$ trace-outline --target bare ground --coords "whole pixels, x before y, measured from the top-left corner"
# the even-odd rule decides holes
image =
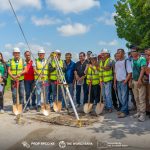
[[[146,122],[142,123],[139,122],[131,116],[135,112],[131,112],[129,116],[123,119],[118,119],[115,110],[112,114],[106,113],[97,117],[92,115],[91,118],[95,119],[97,122],[88,123],[83,127],[79,128],[75,126],[66,126],[55,124],[51,122],[39,120],[43,116],[33,111],[23,114],[20,124],[16,124],[15,117],[11,112],[11,92],[6,92],[5,97],[6,97],[5,106],[6,114],[0,114],[0,149],[4,150],[7,149],[11,150],[34,149],[50,149],[81,150],[98,150],[103,148],[108,149],[121,150],[119,149],[135,150],[133,149],[140,150],[150,150],[150,120],[147,116]],[[65,116],[65,113],[61,114],[51,113],[50,118],[61,116]],[[90,122],[89,116],[84,116],[83,118]],[[68,118],[66,113],[66,118],[76,119],[73,115]]]

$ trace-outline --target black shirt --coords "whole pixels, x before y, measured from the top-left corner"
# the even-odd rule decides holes
[[[85,75],[84,72],[86,68],[86,65],[89,63],[86,61],[85,60],[83,64],[82,65],[80,61],[78,61],[75,65],[75,70],[77,73],[79,77],[81,77]]]

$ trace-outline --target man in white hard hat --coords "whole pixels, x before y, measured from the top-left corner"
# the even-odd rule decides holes
[[[57,67],[54,58],[49,65],[50,79],[49,77],[50,81],[50,84],[52,89],[53,97],[53,103],[56,99],[57,93],[57,86],[59,79],[58,77],[59,75],[57,71]],[[63,72],[65,72],[65,66],[64,62],[61,58],[61,51],[59,50],[55,50],[55,52],[54,52],[57,56],[59,63],[59,65]],[[58,92],[59,100],[62,101],[62,105],[64,109],[65,105],[62,94],[61,88],[59,88],[59,94]],[[54,104],[51,104],[51,108],[53,105]]]
[[[49,83],[48,76],[48,64],[46,59],[45,58],[45,51],[42,49],[38,51],[38,57],[35,61],[35,64],[33,65],[35,74],[36,88],[37,105],[37,111],[40,112],[41,108],[41,94],[43,87],[45,91],[45,93],[46,103],[48,104],[49,103],[48,100]],[[45,67],[44,69],[42,68]]]
[[[90,99],[90,103],[94,103],[96,104],[99,102],[100,98],[100,87],[99,72],[98,57],[96,54],[91,54],[90,57],[91,64],[87,64],[85,71],[86,77],[86,83],[89,89],[90,89],[89,87],[91,86],[91,91],[88,92],[91,92]]]
[[[110,57],[110,52],[106,49],[102,49],[101,53],[102,59],[100,62],[99,66],[100,68],[100,74],[99,72],[100,77],[100,81],[102,90],[103,98],[105,102],[105,106],[108,111],[109,112],[111,113],[113,108],[112,103],[112,91],[113,75],[113,65],[112,61]]]
[[[13,51],[13,58],[9,60],[7,66],[8,64],[8,72],[11,78],[11,88],[12,92],[13,104],[16,104],[17,92],[17,85],[18,85],[17,82],[19,82],[19,88],[18,86],[19,91],[19,98],[20,104],[23,104],[24,102],[24,75],[26,72],[27,71],[26,64],[25,60],[20,57],[20,49],[18,48],[14,48]]]

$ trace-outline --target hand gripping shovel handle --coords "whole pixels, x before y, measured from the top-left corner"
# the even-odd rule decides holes
[[[40,73],[39,75],[38,73],[38,76],[36,80],[34,82],[35,84],[33,89],[25,105],[23,109],[23,113],[24,112],[27,106],[27,105],[31,98],[36,88],[36,86],[37,82],[44,70],[46,66],[49,62],[50,60],[50,56],[49,56],[46,63],[45,64],[42,69]]]

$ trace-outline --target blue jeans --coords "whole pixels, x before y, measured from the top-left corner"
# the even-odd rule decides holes
[[[112,109],[113,108],[112,103],[112,81],[108,81],[110,82],[103,82],[102,88],[102,92],[103,98],[105,102],[106,109]]]
[[[44,89],[45,91],[45,95],[46,103],[48,104],[49,103],[48,100],[48,96],[49,86],[49,82],[48,81],[44,81],[44,85],[43,86],[43,81],[37,81],[36,84],[36,92],[37,102],[37,106],[41,106],[41,93],[43,92],[43,88],[46,88]]]
[[[26,102],[27,102],[29,98],[31,93],[33,92],[31,99],[32,99],[32,106],[36,106],[36,99],[34,85],[34,80],[24,80],[25,90],[26,94],[25,92],[26,98]],[[27,107],[30,107],[30,99],[27,105]],[[34,92],[32,91],[34,88]]]
[[[88,87],[86,83],[87,82],[84,82],[83,87],[84,99],[83,104],[87,103],[88,97]],[[77,104],[81,104],[80,100],[81,90],[81,85],[76,85],[76,102]]]
[[[51,85],[53,97],[53,103],[57,98],[57,85],[55,81],[54,81],[50,83],[52,84]],[[60,85],[58,85],[58,99],[59,101],[63,101],[63,97],[62,92]],[[64,107],[64,106],[63,105],[63,107]]]
[[[19,94],[19,102],[20,104],[24,104],[24,80],[20,80],[22,81],[19,81],[19,85],[18,89],[20,90],[18,90]],[[11,88],[12,94],[13,104],[16,104],[17,100],[16,101],[17,97],[17,87],[15,86],[16,82],[16,81],[11,80]]]
[[[123,83],[122,81],[120,82],[117,81],[117,85],[118,95],[119,100],[121,104],[121,107],[120,111],[126,114],[127,116],[129,112],[128,109],[128,93],[129,95],[128,85]]]
[[[53,105],[52,93],[52,89],[51,84],[49,86],[48,99],[51,106]]]

